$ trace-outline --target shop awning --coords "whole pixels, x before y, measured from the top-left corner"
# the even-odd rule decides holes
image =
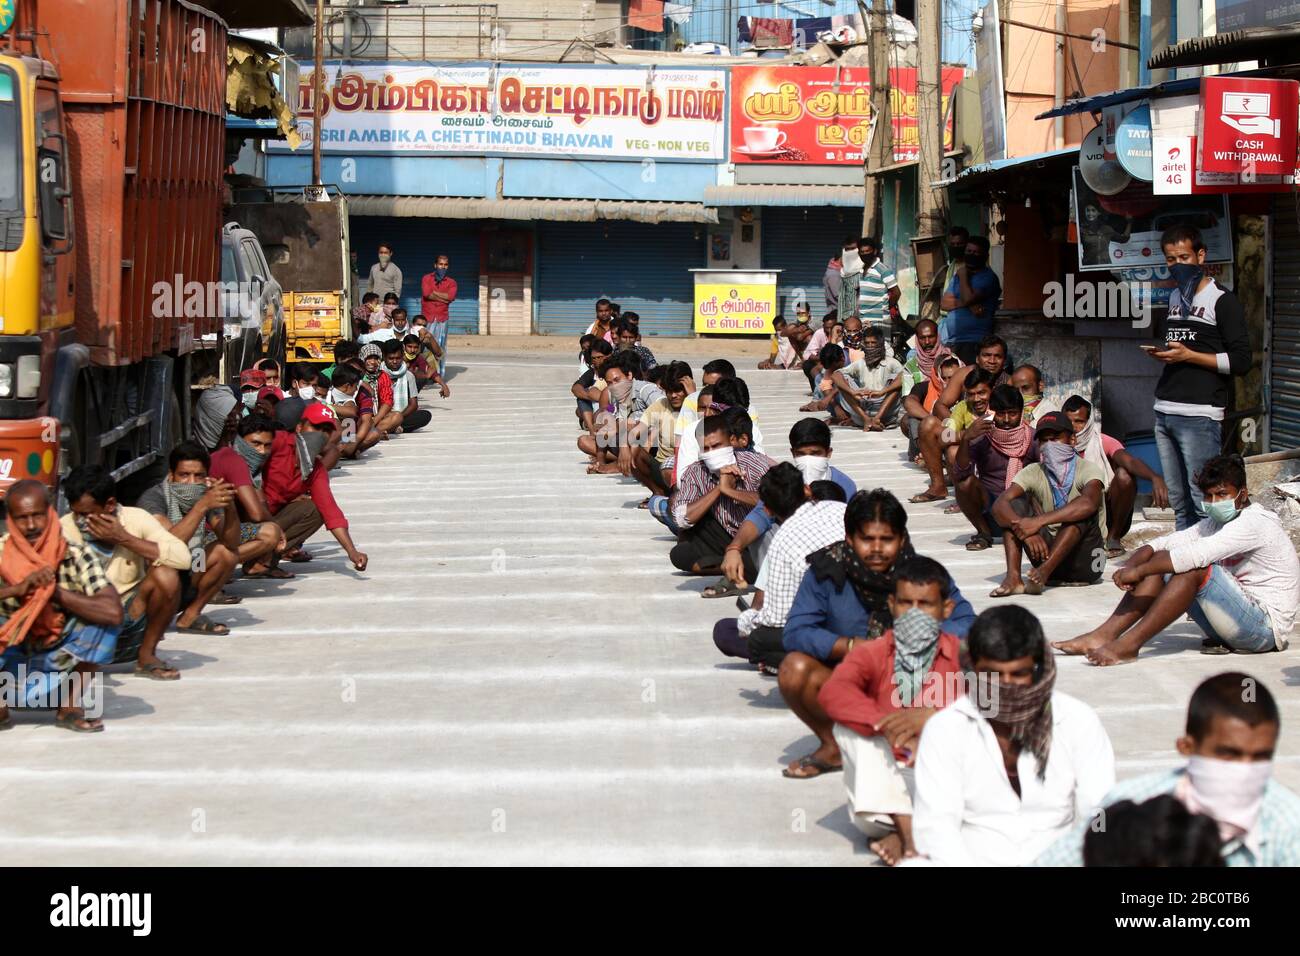
[[[192,0],[198,4],[207,8],[222,18],[230,28],[256,29],[278,27],[310,26],[314,23],[313,14],[309,11],[306,0]]]
[[[1034,118],[1040,120],[1086,112],[1100,112],[1103,108],[1136,101],[1184,94],[1199,91],[1200,78],[1188,78],[1169,81],[1164,83],[1137,87],[1069,100],[1061,105],[1038,115]]]
[[[865,201],[864,187],[860,186],[774,185],[756,185],[713,186],[705,188],[704,201],[705,206],[794,206],[798,207],[819,206],[834,206],[861,207]]]
[[[1058,161],[1064,161],[1078,154],[1079,147],[1075,146],[1026,156],[998,160],[970,167],[962,171],[950,185],[966,185],[973,181],[977,181],[1014,170],[1019,171],[1048,166]]]
[[[1259,61],[1261,66],[1300,63],[1300,53],[1295,46],[1300,39],[1300,25],[1275,27],[1253,27],[1227,33],[1191,38],[1165,48],[1148,59],[1148,69],[1158,69]]]
[[[585,222],[616,220],[653,223],[674,222],[717,223],[717,211],[698,203],[559,199],[493,199],[477,198],[370,195],[350,195],[347,199],[351,215],[408,218],[530,220]]]

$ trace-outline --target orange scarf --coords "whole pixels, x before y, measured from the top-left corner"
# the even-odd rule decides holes
[[[53,568],[56,572],[66,553],[67,545],[60,526],[57,513],[51,507],[48,513],[46,529],[34,547],[15,527],[11,518],[6,518],[8,541],[0,556],[0,576],[7,586],[18,585],[33,572],[43,568]],[[40,646],[48,646],[62,631],[66,617],[50,603],[57,586],[53,583],[28,591],[19,610],[0,627],[0,647],[9,648],[32,636]]]

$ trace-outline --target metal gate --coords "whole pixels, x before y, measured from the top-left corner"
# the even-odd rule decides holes
[[[1294,193],[1276,196],[1274,203],[1272,275],[1272,317],[1269,347],[1269,406],[1270,410],[1269,451],[1275,451],[1300,447],[1300,225],[1297,214],[1297,205],[1300,201]]]
[[[789,320],[794,320],[797,303],[801,298],[808,303],[814,324],[819,324],[821,316],[827,311],[822,284],[827,265],[848,235],[856,236],[860,228],[861,210],[844,207],[765,207],[762,212],[762,267],[783,270],[778,279],[778,312]]]
[[[449,309],[448,333],[477,334],[479,330],[479,264],[480,260],[479,221],[359,216],[354,215],[350,217],[351,248],[359,254],[357,267],[361,280],[361,293],[365,292],[370,268],[376,261],[379,242],[389,242],[393,248],[393,260],[403,272],[402,304],[412,317],[422,312],[421,281],[423,276],[432,271],[435,257],[440,254],[449,255],[450,275],[457,283],[457,297]]]

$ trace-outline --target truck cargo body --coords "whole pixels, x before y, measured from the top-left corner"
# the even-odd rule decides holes
[[[18,168],[28,187],[21,248],[1,250],[4,312],[0,356],[16,347],[40,355],[39,389],[28,398],[0,396],[0,450],[12,434],[32,432],[31,419],[58,420],[62,472],[82,461],[103,462],[123,478],[157,462],[188,422],[189,357],[203,333],[221,332],[221,318],[206,307],[220,278],[220,237],[224,150],[226,27],[210,12],[179,0],[19,0],[18,22],[0,41],[0,67],[13,73],[23,109],[24,149]]]

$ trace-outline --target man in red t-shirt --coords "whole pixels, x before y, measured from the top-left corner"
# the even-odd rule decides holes
[[[259,480],[270,452],[275,432],[273,422],[258,415],[251,415],[240,422],[237,436],[231,445],[219,449],[210,456],[209,476],[229,482],[235,488],[236,504],[240,519],[238,559],[247,577],[292,578],[292,572],[270,566],[270,556],[283,550],[285,539],[282,530],[273,520],[264,498],[254,479]]]
[[[445,375],[446,351],[446,334],[450,305],[457,297],[457,283],[448,275],[449,259],[444,253],[436,257],[433,272],[422,277],[422,310],[429,323],[429,329],[438,343],[442,353],[439,359],[439,373]]]
[[[327,468],[322,465],[320,457],[338,421],[326,404],[316,402],[306,406],[301,419],[293,431],[279,431],[275,435],[265,469],[263,491],[274,521],[284,531],[288,550],[295,550],[323,525],[334,535],[357,571],[364,571],[368,563],[368,556],[356,548],[349,533],[347,520],[332,495]]]

